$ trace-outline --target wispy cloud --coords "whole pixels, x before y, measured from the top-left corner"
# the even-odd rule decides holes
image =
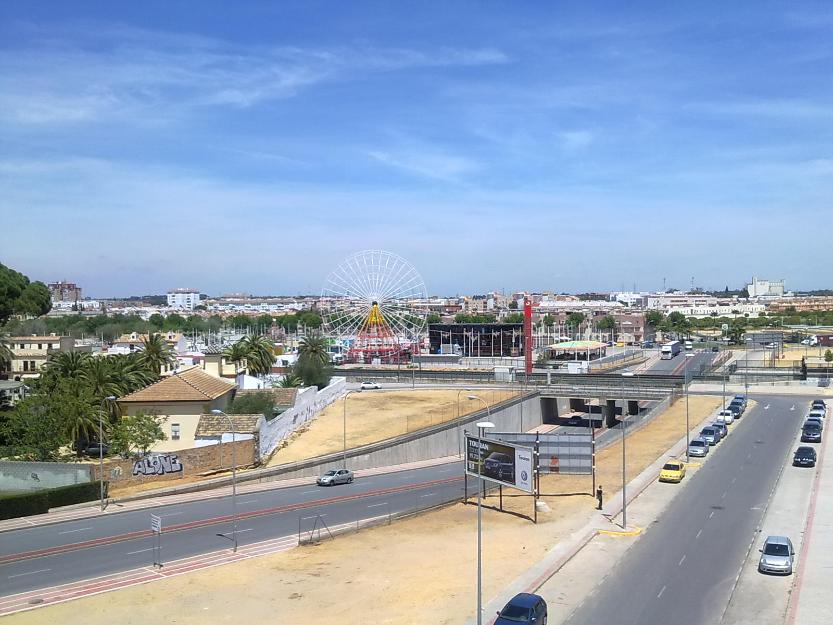
[[[98,120],[105,116],[128,117],[141,110],[157,109],[161,116],[165,107],[210,106],[250,107],[264,101],[292,97],[304,89],[323,82],[339,80],[366,73],[395,71],[421,67],[470,66],[507,63],[508,59],[501,51],[491,48],[433,48],[429,50],[367,46],[301,47],[286,46],[270,47],[233,44],[210,38],[101,26],[86,37],[94,41],[63,41],[55,36],[34,41],[24,49],[7,49],[0,52],[0,120],[28,124]]]
[[[458,182],[465,176],[479,170],[480,166],[476,161],[468,157],[446,153],[432,149],[410,147],[391,151],[372,150],[367,153],[371,158],[383,164],[406,172],[424,177],[450,182]]]

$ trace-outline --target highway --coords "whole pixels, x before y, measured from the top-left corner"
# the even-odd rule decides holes
[[[153,561],[153,538],[150,532],[150,513],[160,516],[163,523],[162,552],[164,561],[230,548],[231,542],[221,534],[231,535],[231,496],[83,519],[0,533],[0,597],[150,565]],[[313,484],[238,495],[238,541],[242,545],[280,537],[297,535],[301,518],[302,529],[310,530],[318,514],[329,525],[426,508],[439,503],[463,498],[462,462],[358,478],[353,484],[319,488]],[[473,479],[470,484],[473,493],[476,483]]]
[[[806,402],[804,398],[759,397],[757,405],[732,426],[736,431],[711,452],[712,457],[697,471],[689,475],[673,503],[622,558],[604,581],[568,620],[571,625],[599,625],[607,622],[622,625],[702,625],[719,623],[748,550],[783,465],[789,459],[797,431],[805,414]]]
[[[686,360],[685,351],[681,351],[678,355],[671,359],[665,360],[660,359],[652,366],[648,369],[647,373],[654,374],[683,375]],[[689,359],[688,368],[688,373],[694,375],[699,372],[701,367],[709,364],[718,353],[714,353],[710,351],[702,350],[692,352],[693,356]]]

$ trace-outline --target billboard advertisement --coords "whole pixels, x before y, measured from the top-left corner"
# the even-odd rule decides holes
[[[512,445],[487,439],[479,439],[475,436],[466,433],[466,473],[473,476],[478,476],[498,484],[509,486],[531,493],[533,492],[533,449]]]

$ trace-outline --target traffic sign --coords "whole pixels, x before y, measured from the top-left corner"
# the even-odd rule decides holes
[[[153,514],[150,515],[151,523],[151,530],[155,533],[161,533],[162,529],[162,524],[161,517]]]

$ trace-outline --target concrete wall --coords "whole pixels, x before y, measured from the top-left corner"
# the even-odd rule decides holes
[[[91,465],[71,463],[31,462],[0,461],[0,491],[23,491],[38,490],[89,482],[91,478]]]
[[[287,437],[299,427],[313,418],[325,408],[332,403],[346,390],[346,377],[333,377],[328,386],[318,391],[313,387],[302,389],[298,392],[294,406],[273,419],[264,423],[260,432],[260,457],[265,458]]]
[[[105,480],[111,481],[111,489],[139,484],[174,481],[225,468],[232,468],[232,450],[238,467],[251,466],[257,462],[257,451],[256,440],[250,439],[231,443],[226,443],[165,453],[154,453],[149,455],[148,459],[109,461],[104,462]],[[89,465],[93,481],[98,479],[98,464]]]

